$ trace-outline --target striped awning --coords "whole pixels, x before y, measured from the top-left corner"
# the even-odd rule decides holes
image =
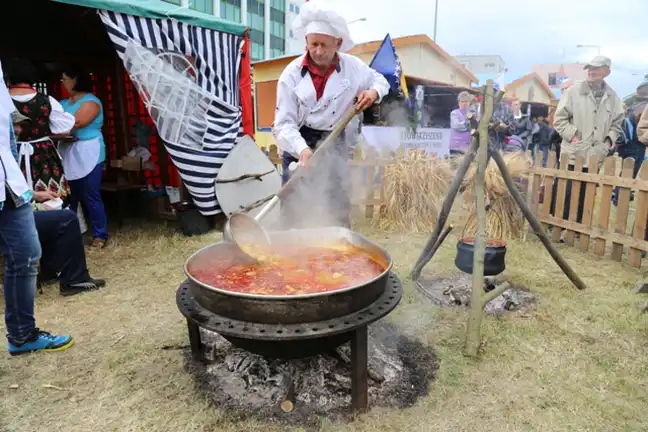
[[[241,115],[239,85],[239,73],[242,55],[243,36],[217,31],[213,29],[195,26],[172,18],[154,19],[110,11],[102,10],[98,13],[118,54],[122,60],[128,41],[137,43],[144,47],[159,53],[169,52],[182,55],[191,59],[196,69],[196,82],[209,93],[216,96],[216,101],[212,103],[207,114],[209,126],[200,151],[178,143],[164,143],[166,148],[193,200],[203,215],[213,215],[222,212],[216,200],[215,183],[220,167],[241,134]]]

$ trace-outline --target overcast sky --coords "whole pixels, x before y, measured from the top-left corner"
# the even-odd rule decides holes
[[[529,1],[487,0],[439,0],[437,43],[451,55],[468,54],[500,54],[510,72],[505,79],[510,81],[531,71],[531,65],[537,63],[585,62],[597,54],[597,48],[576,48],[577,44],[600,45],[602,54],[612,58],[612,74],[608,80],[621,97],[632,93],[648,71],[648,0],[551,0]],[[350,25],[351,34],[356,43],[382,39],[388,32],[394,37],[423,33],[433,36],[435,0],[324,0],[349,20],[366,17],[366,22],[357,22]]]

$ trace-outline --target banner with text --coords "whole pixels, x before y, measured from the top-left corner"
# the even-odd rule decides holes
[[[403,146],[406,151],[417,149],[422,149],[428,154],[434,154],[438,157],[445,158],[449,157],[450,129],[436,128],[419,128],[415,130],[402,127],[367,126],[362,129],[363,139],[367,145],[373,147],[380,152],[386,150],[395,151],[398,147]]]

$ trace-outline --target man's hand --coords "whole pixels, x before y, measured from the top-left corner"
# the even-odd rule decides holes
[[[367,90],[362,92],[358,95],[356,105],[355,103],[356,111],[361,112],[372,106],[378,99],[379,96],[377,91],[373,89]]]
[[[571,141],[571,144],[579,144],[580,142],[579,138],[576,136],[574,136]]]
[[[299,156],[299,160],[300,164],[304,167],[308,167],[308,165],[309,161],[313,154],[313,152],[310,148],[306,148],[301,152]]]
[[[38,203],[42,203],[50,200],[54,200],[58,198],[59,197],[55,194],[47,191],[35,191],[33,192],[34,200],[38,202]]]

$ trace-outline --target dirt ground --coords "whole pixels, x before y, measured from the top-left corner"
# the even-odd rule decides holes
[[[435,350],[440,362],[436,381],[431,383],[429,395],[407,410],[374,409],[350,423],[334,423],[322,418],[321,431],[604,431],[648,431],[648,316],[639,314],[638,306],[646,300],[631,290],[646,273],[563,246],[559,247],[589,286],[583,293],[573,288],[537,240],[510,244],[505,276],[529,288],[536,298],[536,306],[530,311],[484,318],[482,357],[476,361],[461,355],[467,312],[460,308],[438,308],[425,299],[409,284],[400,307],[388,317]],[[185,371],[183,352],[161,347],[188,344],[184,320],[175,307],[175,290],[184,278],[182,265],[186,257],[201,246],[219,240],[218,233],[190,239],[177,234],[173,226],[155,222],[123,229],[105,250],[88,253],[92,275],[108,279],[107,289],[71,298],[61,298],[56,287],[49,287],[37,300],[38,326],[56,333],[72,333],[78,342],[72,349],[60,354],[38,354],[16,358],[0,352],[0,432],[165,431],[286,431],[286,427],[260,422],[234,423],[226,413],[210,405],[195,389],[193,378]],[[407,276],[427,236],[380,233],[361,225],[357,229],[386,247],[394,257],[398,274]],[[424,273],[429,276],[452,275],[457,271],[453,264],[456,237],[451,235]]]

